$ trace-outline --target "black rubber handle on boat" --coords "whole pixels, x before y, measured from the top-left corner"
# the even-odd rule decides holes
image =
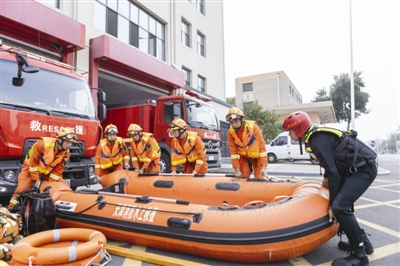
[[[176,203],[179,204],[185,205],[189,205],[190,202],[187,200],[176,200]]]

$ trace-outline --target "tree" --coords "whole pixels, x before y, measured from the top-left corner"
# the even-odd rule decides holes
[[[317,91],[317,95],[312,102],[317,102],[329,100],[332,100],[333,106],[335,111],[335,115],[338,122],[347,121],[347,130],[351,129],[350,128],[351,118],[351,103],[350,78],[348,74],[343,74],[343,73],[338,76],[334,75],[334,82],[330,87],[329,96],[328,96],[325,88],[322,88]],[[359,117],[362,114],[368,114],[370,110],[369,111],[366,107],[370,96],[368,92],[361,91],[365,85],[361,77],[362,71],[355,71],[354,76],[354,98],[355,106],[354,110],[355,114],[355,118]]]
[[[317,93],[317,97],[316,95],[312,101],[313,102],[330,101],[331,99],[331,97],[329,96],[327,91],[325,87],[321,87],[323,88],[318,89],[316,93]]]
[[[243,111],[246,120],[252,120],[256,121],[260,128],[262,132],[263,137],[266,143],[266,144],[275,137],[282,131],[282,127],[278,116],[272,111],[267,111],[269,110],[264,111],[262,107],[256,101],[254,102],[243,103],[244,107]]]

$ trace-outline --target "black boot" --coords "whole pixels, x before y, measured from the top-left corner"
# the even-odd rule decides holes
[[[352,253],[347,257],[333,260],[332,265],[333,266],[369,266],[369,260],[366,254],[364,246],[362,246],[350,252]]]
[[[360,240],[364,243],[365,249],[366,254],[372,254],[374,251],[374,249],[371,242],[370,241],[367,236],[363,229],[361,229]],[[352,250],[351,249],[350,244],[347,240],[347,242],[340,241],[338,244],[338,247],[343,250],[348,251]]]

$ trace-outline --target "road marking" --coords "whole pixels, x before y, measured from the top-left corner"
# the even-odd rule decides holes
[[[312,266],[312,264],[310,264],[307,260],[302,257],[297,257],[295,258],[289,259],[288,261],[294,266]]]
[[[132,253],[132,249],[109,244],[106,244],[106,249],[110,254],[122,257],[132,260],[133,258],[132,262],[138,261],[141,262],[146,262],[158,265],[173,266],[185,266],[189,265],[196,266],[207,266],[207,264],[198,263],[191,261],[164,256],[143,251],[136,247]],[[134,265],[128,263],[126,264],[124,263],[125,266],[130,265]],[[133,264],[136,265],[142,265],[140,264]],[[145,250],[145,247],[142,248]]]
[[[395,243],[387,245],[382,247],[376,248],[373,254],[367,256],[370,262],[373,261],[395,254],[399,252],[400,242],[396,243]],[[332,262],[333,261],[331,261],[321,264],[316,265],[318,266],[330,266]],[[311,264],[305,264],[304,265],[308,266]]]
[[[142,261],[134,259],[128,258],[127,257],[122,265],[123,266],[140,266],[142,265]],[[144,252],[146,251],[146,247],[143,246],[133,245],[130,248],[130,249],[133,253],[140,252]]]
[[[400,238],[400,232],[395,231],[384,227],[370,222],[359,218],[357,218],[357,221],[362,224],[366,225],[380,231],[390,235],[394,236],[398,238]]]

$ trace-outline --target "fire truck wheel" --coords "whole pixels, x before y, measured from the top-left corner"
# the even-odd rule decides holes
[[[171,160],[169,155],[165,153],[161,153],[160,164],[160,172],[163,173],[169,173],[171,168]]]

